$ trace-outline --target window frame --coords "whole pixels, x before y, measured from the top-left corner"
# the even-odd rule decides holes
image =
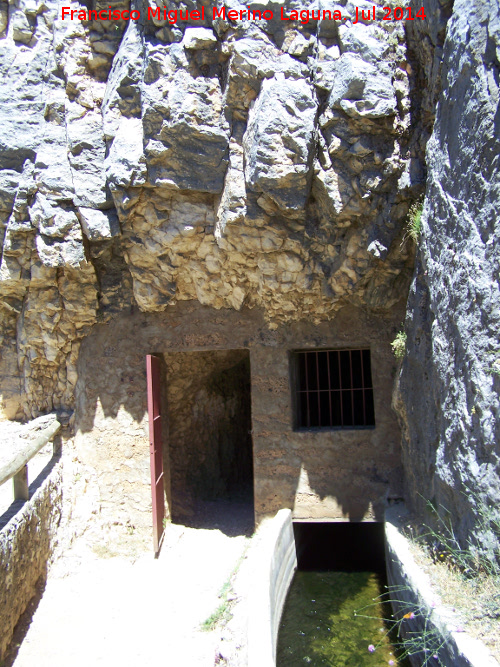
[[[376,429],[375,401],[371,352],[371,348],[367,346],[354,348],[339,348],[339,347],[296,349],[289,351],[289,363],[292,400],[292,423],[293,431],[298,432],[352,431],[365,430],[371,430]],[[302,391],[299,386],[299,370],[300,356],[309,353],[325,353],[339,353],[338,361],[340,366],[340,353],[367,352],[370,375],[370,383],[366,382],[362,373],[362,382],[360,387],[354,386],[353,379],[352,365],[350,367],[350,383],[348,387],[342,385],[342,381],[339,377],[339,388],[332,389],[332,383],[329,376],[329,386],[327,390],[314,389],[305,391],[312,393],[324,391],[331,393],[337,391],[351,393],[352,418],[352,424],[342,424],[309,426],[301,424],[300,395]],[[368,411],[373,417],[373,423],[355,424],[356,419],[355,412],[353,391],[362,390],[364,403],[363,412],[364,417],[363,421],[367,423],[366,392],[371,392],[371,402]],[[334,421],[332,406],[330,397],[330,421]],[[341,411],[341,421],[344,421],[344,413]],[[361,356],[361,367],[363,364],[363,356]],[[318,418],[321,412],[318,408]],[[350,363],[352,364],[352,358],[350,355]]]

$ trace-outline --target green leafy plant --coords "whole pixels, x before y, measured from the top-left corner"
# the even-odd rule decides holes
[[[396,358],[400,359],[404,357],[406,349],[407,335],[405,331],[401,331],[397,333],[397,334],[394,340],[392,341],[391,346],[394,354]]]
[[[407,218],[407,222],[405,232],[401,246],[405,244],[408,239],[410,239],[415,243],[417,243],[421,233],[422,225],[421,219],[423,208],[423,197],[421,197],[410,207]]]
[[[395,34],[393,34],[388,37],[387,42],[390,45],[394,47],[397,47],[399,43],[399,40],[397,35]]]
[[[230,620],[232,615],[231,613],[230,602],[226,599],[224,599],[214,612],[201,624],[201,630],[209,632],[213,630],[218,626],[226,623]]]

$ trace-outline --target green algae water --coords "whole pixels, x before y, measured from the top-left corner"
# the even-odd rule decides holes
[[[383,591],[383,584],[379,575],[371,572],[321,572],[297,571],[288,593],[279,632],[277,656],[277,667],[295,667],[328,665],[334,667],[380,667],[390,665],[408,666],[408,662],[398,660],[395,648],[391,645],[384,620],[390,613],[384,605],[372,603]],[[375,618],[355,616],[355,612],[364,609],[361,613]],[[367,648],[371,645],[377,648],[372,652]]]

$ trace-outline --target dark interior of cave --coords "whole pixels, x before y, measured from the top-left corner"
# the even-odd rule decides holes
[[[222,506],[228,510],[230,503],[239,505],[246,515],[250,513],[253,521],[253,455],[252,448],[250,363],[248,350],[178,353],[167,360],[168,432],[171,484],[171,505],[173,521],[188,525],[213,523]],[[218,510],[213,504],[218,502]]]
[[[298,565],[299,570],[324,571],[356,571],[385,572],[384,524],[380,522],[316,522],[294,521],[293,526]]]

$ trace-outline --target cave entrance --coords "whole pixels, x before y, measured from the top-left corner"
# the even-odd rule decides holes
[[[253,529],[254,521],[253,502],[253,454],[251,430],[251,391],[249,351],[244,349],[166,353],[167,383],[169,462],[171,485],[171,514],[174,522],[197,527],[216,527],[236,534]]]

